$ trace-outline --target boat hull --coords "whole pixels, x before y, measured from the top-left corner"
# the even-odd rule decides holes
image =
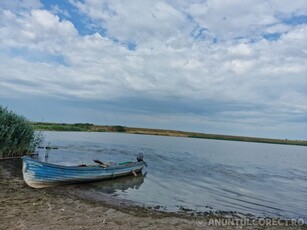
[[[53,164],[48,163],[35,160],[29,157],[22,157],[23,165],[22,169],[24,181],[31,187],[36,188],[41,188],[61,185],[78,183],[82,183],[98,181],[124,176],[130,175],[134,172],[137,173],[141,171],[144,166],[144,162],[136,162],[130,165],[118,165],[106,168],[99,166],[94,165],[85,167],[71,166],[65,166]]]

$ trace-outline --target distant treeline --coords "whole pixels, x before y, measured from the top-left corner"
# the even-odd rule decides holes
[[[307,146],[307,141],[297,140],[278,139],[264,138],[251,137],[237,136],[228,135],[212,134],[200,133],[179,131],[173,130],[152,129],[144,128],[138,128],[122,126],[107,126],[97,125],[89,123],[76,123],[72,124],[62,123],[36,122],[32,123],[33,127],[37,130],[56,131],[74,131],[97,132],[123,132],[133,134],[153,135],[170,136],[185,137],[194,138],[213,139],[234,141],[255,142],[278,144],[298,145]]]
[[[32,123],[32,125],[36,130],[40,130],[57,131],[90,131],[90,127],[94,124],[84,123],[77,123],[73,124],[61,123],[50,123],[40,122],[39,122]]]
[[[122,126],[99,126],[89,123],[75,123],[71,124],[65,123],[59,123],[39,122],[33,122],[32,124],[33,128],[37,130],[52,131],[73,131],[94,132],[126,132],[126,127]]]

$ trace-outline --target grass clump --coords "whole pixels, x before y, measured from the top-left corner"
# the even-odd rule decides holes
[[[18,115],[4,107],[0,105],[0,158],[12,157],[16,157],[32,153],[42,140],[43,138],[41,134],[35,132],[31,124],[25,117]]]
[[[123,126],[113,126],[112,128],[113,130],[111,131],[118,132],[126,132],[126,128]]]
[[[35,130],[54,131],[79,131],[81,132],[90,131],[90,130],[93,125],[94,124],[86,123],[77,123],[73,124],[61,123],[40,122],[35,122],[31,124],[33,125],[32,126]]]

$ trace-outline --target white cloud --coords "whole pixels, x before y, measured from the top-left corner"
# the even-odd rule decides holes
[[[253,52],[249,45],[244,43],[240,43],[242,44],[235,45],[228,48],[229,54],[235,56],[251,56]]]
[[[277,20],[272,13],[272,10],[270,6],[267,1],[260,1],[254,0],[242,1],[238,0],[234,1],[210,0],[204,3],[200,3],[196,6],[191,7],[193,8],[188,8],[187,12],[199,23],[201,27],[206,28],[211,32],[217,37],[221,39],[226,39],[245,36],[250,36],[258,30],[260,26],[269,25],[277,22]],[[202,13],[198,10],[195,11],[195,8],[202,8],[206,10]]]
[[[87,0],[83,3],[75,0],[71,0],[71,3],[75,5],[81,12],[97,22],[97,26],[101,26],[107,29],[107,32],[110,36],[115,37],[121,40],[130,40],[138,42],[145,40],[152,39],[154,36],[156,39],[167,38],[180,33],[186,23],[186,18],[182,13],[166,2],[160,1],[149,1],[135,0],[128,3],[125,1],[113,1],[107,0],[101,1],[91,0]]]
[[[0,5],[0,7],[6,9],[15,11],[13,10],[16,10],[21,11],[26,10],[38,8],[40,8],[44,5],[39,1],[41,0],[20,0],[16,1],[8,0],[1,0]]]
[[[305,14],[306,16],[307,12],[307,8],[306,1],[302,0],[284,1],[275,0],[271,0],[270,3],[275,9],[282,13],[289,14],[287,15],[293,14],[300,15]]]
[[[56,5],[52,5],[51,8],[50,12],[56,15],[63,15],[68,18],[71,18],[71,16],[69,12],[67,12],[69,11],[65,9],[61,9],[58,5],[54,4]]]
[[[291,26],[290,25],[282,24],[272,24],[274,25],[269,25],[264,31],[264,32],[269,34],[280,33],[284,33],[288,32],[291,28]]]
[[[253,66],[254,66],[254,62],[250,61],[240,60],[233,60],[229,62],[227,62],[225,63],[225,67],[237,74],[248,74],[249,71],[251,71]]]
[[[71,22],[66,20],[60,21],[59,17],[50,13],[48,10],[33,9],[19,16],[8,10],[3,10],[0,15],[1,24],[0,34],[2,42],[2,46],[13,48],[18,48],[37,49],[53,53],[59,53],[64,46],[74,37],[77,36],[78,33]]]
[[[52,12],[42,8],[39,2],[28,7],[6,2],[0,12],[0,70],[0,95],[5,96],[18,95],[52,95],[57,97],[93,100],[112,100],[116,98],[141,97],[149,97],[153,100],[158,99],[175,98],[193,103],[211,101],[223,110],[223,103],[233,103],[239,108],[234,111],[224,111],[214,115],[217,120],[228,119],[227,114],[234,114],[238,111],[238,117],[231,115],[233,123],[242,121],[266,124],[274,120],[274,115],[281,120],[285,118],[278,113],[286,114],[294,110],[301,114],[306,114],[307,110],[305,101],[307,84],[307,24],[291,25],[283,23],[276,13],[291,15],[304,13],[307,6],[303,1],[287,1],[287,5],[291,5],[290,10],[282,3],[271,1],[211,1],[189,3],[181,1],[150,1],[99,1],[91,0],[81,1],[71,0],[72,4],[95,24],[95,28],[106,28],[105,37],[97,32],[82,36],[69,19],[61,19],[57,14],[63,14],[63,9],[52,7]],[[272,41],[265,40],[261,35],[266,33],[282,33],[280,37]],[[136,50],[130,50],[122,43],[126,41],[133,41],[137,43]],[[200,40],[192,36],[193,32],[202,33],[202,27],[207,28]],[[253,107],[248,111],[241,108],[249,104]],[[272,116],[266,116],[269,110]],[[216,36],[217,42],[212,41]],[[23,12],[17,14],[18,9]]]

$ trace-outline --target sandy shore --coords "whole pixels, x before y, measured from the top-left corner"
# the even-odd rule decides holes
[[[1,166],[0,171],[0,229],[29,229],[33,230],[50,229],[243,229],[255,229],[254,227],[229,226],[224,227],[214,226],[198,227],[195,217],[182,214],[170,213],[166,213],[133,206],[123,206],[107,203],[100,201],[94,201],[86,199],[81,199],[73,195],[73,193],[65,192],[67,189],[56,188],[42,189],[32,189],[25,184],[21,176],[20,172],[13,172],[8,168]],[[306,229],[306,225],[302,227],[283,227],[282,229]],[[265,227],[259,226],[258,229],[281,229],[280,227]]]

